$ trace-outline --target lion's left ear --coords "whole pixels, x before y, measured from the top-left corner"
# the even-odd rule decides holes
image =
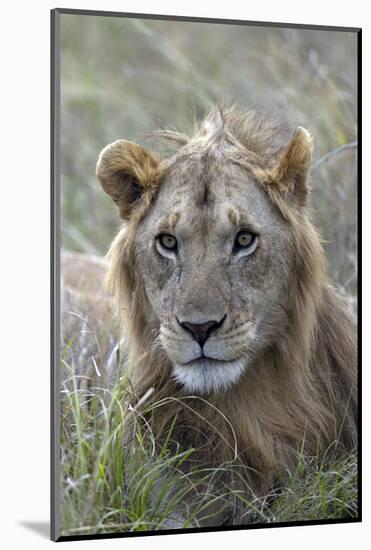
[[[312,139],[308,131],[302,127],[298,127],[289,143],[283,150],[278,157],[276,163],[269,173],[268,183],[272,185],[276,185],[281,192],[288,196],[287,198],[292,199],[300,206],[304,206],[307,201],[309,191],[308,182],[308,175],[312,158]]]

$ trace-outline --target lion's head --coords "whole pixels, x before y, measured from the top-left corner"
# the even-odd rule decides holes
[[[317,254],[318,285],[321,279],[322,257],[318,242],[307,219],[306,206],[308,192],[307,177],[311,159],[311,139],[307,131],[299,127],[284,146],[276,147],[274,141],[278,134],[272,125],[262,121],[253,113],[239,115],[232,110],[215,110],[204,120],[191,140],[180,134],[165,132],[165,136],[178,142],[179,150],[169,158],[161,160],[137,144],[124,140],[116,141],[103,150],[98,160],[97,174],[104,189],[118,205],[124,224],[112,247],[111,285],[118,295],[119,306],[132,310],[139,299],[142,331],[151,330],[157,348],[170,360],[172,375],[187,392],[210,394],[236,384],[253,363],[258,354],[283,342],[292,320],[289,315],[293,300],[300,301],[295,283],[299,275],[304,279],[298,283],[304,286],[309,275],[298,262],[298,245],[306,255]],[[311,245],[307,246],[306,234],[310,236]],[[299,219],[302,230],[296,231]]]

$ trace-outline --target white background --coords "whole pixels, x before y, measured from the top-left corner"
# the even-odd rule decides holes
[[[327,2],[323,0],[304,2],[293,0],[242,2],[231,0],[227,2],[181,0],[73,1],[56,3],[45,0],[31,1],[19,0],[13,3],[5,2],[1,5],[0,54],[0,128],[1,150],[0,181],[1,262],[0,311],[2,351],[0,355],[1,384],[0,389],[1,418],[0,445],[1,468],[0,473],[0,543],[3,548],[39,548],[54,544],[48,540],[49,500],[49,84],[49,10],[58,7],[227,18],[268,21],[363,27],[364,127],[363,137],[365,165],[369,157],[370,71],[370,27],[371,16],[366,14],[368,2],[361,0]],[[370,473],[368,465],[370,447],[366,432],[370,432],[370,382],[368,359],[370,355],[368,316],[364,321],[364,372],[363,377],[364,399],[364,489],[364,524],[273,529],[203,534],[196,534],[97,541],[70,542],[68,548],[104,548],[112,547],[166,549],[172,546],[201,548],[205,546],[222,547],[236,545],[264,548],[327,548],[341,549],[370,547]],[[364,270],[363,301],[365,310],[371,307],[368,285],[370,278],[370,261],[367,237],[371,234],[370,215],[364,214]],[[364,165],[363,210],[370,206],[370,169]]]

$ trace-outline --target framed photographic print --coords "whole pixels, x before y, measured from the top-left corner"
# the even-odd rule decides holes
[[[361,29],[57,9],[52,15],[52,539],[60,540],[147,535],[360,521],[359,357],[357,249],[360,224],[360,81]]]

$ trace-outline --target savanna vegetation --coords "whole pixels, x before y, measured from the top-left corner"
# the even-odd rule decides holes
[[[175,127],[187,132],[194,118],[203,115],[219,100],[233,100],[243,109],[263,109],[292,128],[301,125],[310,130],[314,140],[314,158],[311,177],[313,217],[321,233],[332,279],[356,312],[357,275],[356,70],[356,34],[352,33],[145,20],[62,15],[61,31],[61,161],[62,245],[64,250],[104,256],[119,226],[117,212],[95,177],[95,165],[99,151],[108,143],[121,137],[151,145],[150,133],[158,127]],[[134,421],[141,413],[132,401],[130,383],[121,370],[125,360],[125,343],[114,322],[107,322],[104,308],[92,307],[91,292],[69,292],[67,281],[62,283],[61,413],[61,465],[62,531],[64,535],[112,532],[154,530],[177,527],[196,527],[213,513],[209,510],[210,501],[222,506],[231,500],[231,488],[213,494],[214,471],[184,471],[182,465],[192,459],[192,451],[174,451],[170,432],[161,446],[153,438],[150,425],[143,432],[142,423]],[[357,517],[357,453],[334,459],[330,448],[325,460],[305,455],[298,449],[298,468],[269,494],[247,499],[241,492],[232,495],[236,506],[242,507],[247,522],[254,523]],[[136,444],[125,441],[125,424],[130,424]],[[145,395],[142,406],[155,407],[163,404],[151,402]],[[187,503],[191,494],[194,504],[191,511]],[[235,468],[235,464],[227,463],[225,469]]]

